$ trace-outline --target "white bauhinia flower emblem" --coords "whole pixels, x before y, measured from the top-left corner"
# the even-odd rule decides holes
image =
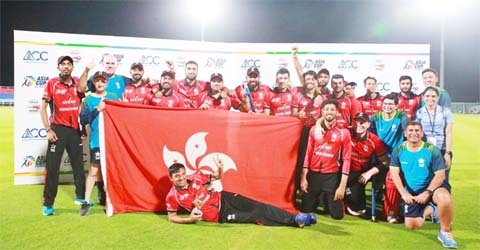
[[[223,173],[232,170],[237,170],[235,162],[227,155],[223,153],[217,152],[210,153],[204,156],[197,166],[197,159],[202,156],[207,152],[207,145],[205,139],[207,132],[199,132],[192,135],[187,141],[185,147],[185,154],[188,164],[187,163],[184,156],[179,152],[169,150],[166,144],[163,149],[163,157],[165,165],[167,168],[174,163],[180,163],[184,165],[186,169],[186,174],[189,175],[198,172],[209,174],[216,172],[218,168],[215,163],[215,157],[217,157],[223,161],[224,165]],[[212,184],[212,188],[217,191],[222,191],[222,186],[220,181],[216,181]]]

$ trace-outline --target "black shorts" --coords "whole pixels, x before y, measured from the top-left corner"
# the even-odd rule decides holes
[[[96,164],[100,164],[100,149],[98,148],[91,148],[90,151],[90,163]]]

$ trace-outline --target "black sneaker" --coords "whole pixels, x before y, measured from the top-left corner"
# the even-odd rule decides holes
[[[90,207],[90,204],[88,202],[84,202],[81,206],[81,209],[79,211],[80,216],[84,216],[87,215]]]
[[[103,191],[104,192],[100,191],[98,193],[98,203],[103,206],[107,205],[106,204],[106,193]]]

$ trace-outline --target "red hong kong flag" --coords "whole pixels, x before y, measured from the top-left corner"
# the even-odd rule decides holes
[[[227,191],[236,192],[256,200],[277,206],[292,212],[296,211],[293,200],[295,167],[299,140],[302,124],[298,119],[289,117],[277,117],[218,110],[164,109],[157,107],[117,102],[105,101],[107,105],[103,112],[103,129],[100,134],[104,178],[108,192],[107,215],[126,212],[157,212],[166,210],[165,197],[172,185],[168,177],[168,166],[175,162],[183,163],[186,167],[188,175],[195,172],[211,173],[217,170],[213,160],[218,156],[224,161],[224,174],[217,186]]]

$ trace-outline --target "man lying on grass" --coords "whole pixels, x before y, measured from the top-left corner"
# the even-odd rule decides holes
[[[219,170],[210,175],[201,173],[197,173],[187,176],[185,166],[179,163],[175,163],[169,167],[169,176],[173,186],[166,197],[166,202],[169,222],[186,224],[193,223],[202,220],[209,222],[230,223],[252,223],[269,226],[293,226],[302,228],[309,225],[317,223],[315,214],[307,214],[303,213],[293,214],[276,207],[253,200],[236,193],[224,191],[219,192],[208,188],[210,183],[221,178],[223,171],[223,162],[218,157],[214,160]],[[177,210],[182,207],[191,213],[188,217],[183,217],[177,214]]]

